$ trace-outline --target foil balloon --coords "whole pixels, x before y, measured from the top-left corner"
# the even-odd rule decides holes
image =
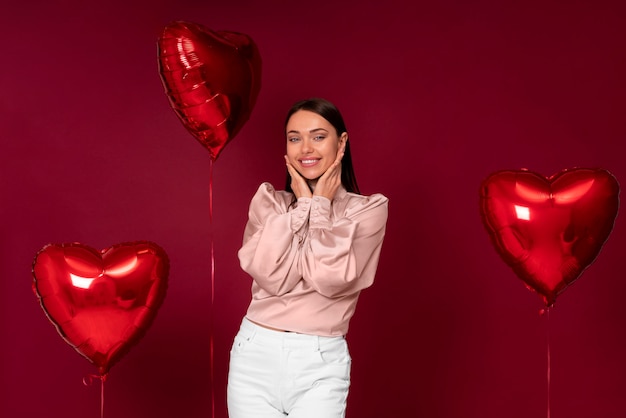
[[[557,296],[576,280],[597,257],[613,228],[619,205],[619,184],[612,174],[602,169],[576,168],[562,171],[550,177],[545,177],[527,170],[495,172],[482,182],[480,193],[480,209],[483,222],[499,255],[530,288],[538,293],[548,307],[553,306]]]
[[[182,21],[176,21],[166,26],[158,42],[158,52],[159,72],[172,108],[188,131],[209,151],[212,161],[216,160],[226,144],[234,138],[249,118],[254,107],[260,89],[261,73],[261,61],[257,47],[250,37],[241,33],[225,31],[213,31],[201,25]]]
[[[122,243],[100,251],[79,243],[61,244],[49,244],[38,252],[33,263],[33,288],[45,313],[65,341],[97,367],[101,376],[105,376],[113,365],[123,357],[143,336],[152,323],[166,295],[169,262],[166,253],[154,243],[140,241],[131,243]]]

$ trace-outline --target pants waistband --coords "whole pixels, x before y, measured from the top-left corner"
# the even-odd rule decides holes
[[[274,330],[263,327],[256,324],[244,317],[240,327],[239,335],[249,340],[253,339],[258,342],[268,345],[276,346],[286,348],[312,348],[317,350],[326,345],[345,341],[343,336],[332,337],[312,335],[293,332],[287,332]]]

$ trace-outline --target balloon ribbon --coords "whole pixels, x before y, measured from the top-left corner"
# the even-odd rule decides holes
[[[83,378],[83,383],[85,386],[89,386],[93,384],[93,379],[99,379],[101,383],[100,398],[101,398],[100,407],[100,414],[101,418],[104,418],[104,383],[107,378],[107,374],[100,375],[90,374]]]
[[[550,341],[550,325],[549,321],[550,317],[549,312],[550,314],[550,307],[543,309],[540,312],[541,316],[545,314],[547,323],[547,332],[546,330],[547,338],[546,336],[547,344],[547,371],[546,375],[547,381],[547,418],[551,418],[550,397],[551,375],[551,364]]]
[[[213,198],[212,194],[213,184],[213,165],[214,159],[210,158],[209,175],[209,221],[211,233],[210,244],[210,263],[211,285],[210,321],[210,371],[211,393],[211,404],[212,418],[215,418],[215,390],[214,367],[214,316],[215,272],[214,247],[213,240]]]

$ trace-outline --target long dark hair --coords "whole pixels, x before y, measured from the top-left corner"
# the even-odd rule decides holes
[[[311,98],[299,101],[292,106],[288,112],[285,121],[285,128],[293,114],[300,110],[304,110],[316,113],[325,119],[336,129],[338,138],[347,130],[342,116],[338,109],[334,104],[327,100],[322,98]],[[344,156],[342,159],[341,181],[344,188],[349,192],[360,194],[360,193],[353,167],[350,149],[350,140],[346,141]],[[291,186],[291,176],[287,170],[285,190],[293,194]]]

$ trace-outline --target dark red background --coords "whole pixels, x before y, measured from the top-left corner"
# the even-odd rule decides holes
[[[626,182],[626,88],[626,9],[620,1],[401,1],[350,2],[129,0],[102,1],[13,2],[0,12],[1,56],[0,72],[1,192],[0,291],[1,329],[0,416],[5,417],[98,417],[100,396],[98,386],[84,387],[80,380],[96,369],[62,340],[41,309],[31,289],[31,264],[37,251],[50,242],[80,242],[100,249],[125,241],[150,240],[164,247],[172,262],[168,295],[148,333],[112,370],[105,387],[105,417],[210,417],[209,317],[215,322],[215,393],[217,417],[225,417],[225,390],[228,350],[249,299],[249,278],[239,270],[237,256],[249,200],[261,181],[283,185],[283,116],[291,103],[307,96],[323,96],[338,104],[348,123],[359,181],[364,193],[383,192],[391,199],[388,232],[375,285],[363,293],[348,336],[354,361],[348,417],[530,418],[546,416],[549,398],[553,417],[584,418],[625,416],[626,362],[624,254],[626,231],[621,214],[597,261],[558,300],[549,317],[539,315],[542,304],[497,256],[479,219],[478,184],[494,170],[527,168],[545,175],[578,166],[602,167]],[[213,166],[213,224],[209,222],[209,154],[183,127],[169,107],[157,70],[156,40],[165,25],[174,20],[190,20],[214,29],[244,32],[256,40],[263,59],[262,89],[250,120]],[[210,305],[210,242],[215,246],[215,306]],[[547,342],[551,353],[551,393],[547,396]]]

